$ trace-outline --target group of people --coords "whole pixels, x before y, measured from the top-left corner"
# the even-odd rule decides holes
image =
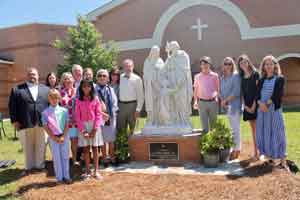
[[[270,55],[264,57],[260,65],[260,70],[256,69],[247,55],[241,55],[236,61],[230,57],[226,57],[223,61],[220,74],[212,71],[213,67],[211,58],[207,57],[201,58],[200,62],[201,72],[195,76],[194,83],[194,108],[199,110],[200,117],[204,133],[206,133],[211,129],[219,111],[219,105],[226,114],[233,133],[234,143],[234,147],[230,155],[230,159],[236,159],[240,156],[241,146],[240,120],[242,112],[244,122],[248,121],[251,128],[253,139],[253,155],[252,160],[257,161],[261,156],[265,156],[269,162],[275,166],[287,169],[286,158],[286,140],[285,129],[282,111],[282,99],[284,92],[284,85],[285,81],[280,68],[279,62],[274,56]]]
[[[67,72],[63,73],[59,81],[55,73],[49,73],[46,78],[46,85],[39,83],[39,74],[37,68],[29,68],[27,71],[27,78],[26,82],[19,85],[12,89],[9,101],[9,108],[11,121],[18,133],[25,155],[25,173],[29,173],[33,169],[43,169],[45,166],[45,153],[47,141],[49,142],[53,160],[56,178],[59,183],[71,183],[69,160],[69,145],[71,143],[72,163],[77,166],[82,156],[85,163],[85,172],[82,176],[83,180],[93,177],[100,180],[102,177],[99,172],[99,152],[101,152],[101,160],[106,164],[116,162],[114,142],[115,142],[117,130],[121,130],[125,129],[129,126],[130,133],[133,133],[136,120],[142,108],[144,101],[143,85],[140,77],[133,72],[134,66],[134,62],[127,58],[123,63],[124,74],[120,74],[120,70],[114,66],[111,71],[104,69],[99,69],[96,74],[96,82],[94,82],[93,70],[90,68],[83,69],[80,65],[75,64],[72,68],[72,72]],[[90,152],[91,146],[94,165],[93,173],[90,168]]]
[[[85,162],[85,172],[82,178],[87,179],[94,177],[98,179],[102,178],[98,171],[99,165],[99,152],[101,152],[101,159],[104,163],[115,162],[114,144],[117,132],[128,128],[132,134],[144,103],[144,93],[142,80],[137,74],[133,73],[134,63],[130,58],[123,61],[123,74],[116,66],[109,72],[105,69],[99,69],[96,74],[95,83],[92,68],[83,68],[78,64],[73,65],[72,71],[63,73],[59,81],[54,73],[49,73],[46,79],[46,85],[39,83],[39,74],[37,68],[29,68],[27,72],[27,81],[12,89],[9,102],[10,117],[12,123],[18,132],[25,156],[25,166],[26,172],[32,169],[43,169],[45,165],[45,152],[47,140],[50,144],[57,182],[71,183],[69,168],[69,143],[71,147],[73,165],[77,165],[82,155]],[[281,100],[283,95],[284,81],[278,61],[271,55],[267,56],[262,60],[259,74],[247,55],[241,55],[236,61],[230,57],[226,57],[223,61],[220,73],[213,72],[214,67],[210,57],[203,57],[200,61],[201,72],[194,77],[194,109],[198,109],[204,135],[211,129],[219,111],[219,104],[226,113],[232,129],[235,144],[229,159],[238,159],[241,149],[240,122],[241,113],[243,109],[243,119],[249,122],[253,137],[253,159],[257,160],[261,154],[267,157],[276,165],[286,168],[286,142]],[[94,169],[92,174],[90,167],[90,150],[92,146]]]

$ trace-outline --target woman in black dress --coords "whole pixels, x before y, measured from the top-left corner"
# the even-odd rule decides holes
[[[257,109],[256,98],[257,90],[257,86],[259,78],[259,74],[256,70],[254,66],[247,55],[241,55],[238,59],[238,67],[241,78],[241,87],[243,107],[244,107],[243,114],[243,120],[245,121],[249,121],[250,126],[251,128],[253,139],[254,152],[253,155],[252,160],[255,161],[259,159],[259,153],[256,144],[256,125]]]

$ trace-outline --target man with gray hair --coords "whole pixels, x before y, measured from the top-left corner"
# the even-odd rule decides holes
[[[74,85],[76,89],[79,87],[80,83],[81,79],[82,81],[83,72],[83,68],[78,64],[74,64],[72,68],[72,74],[75,80]]]
[[[45,167],[45,162],[46,137],[45,132],[42,126],[41,114],[44,109],[48,107],[48,94],[49,88],[42,84],[38,83],[39,77],[38,70],[35,68],[29,68],[27,71],[27,81],[19,85],[12,89],[11,94],[9,100],[9,110],[11,122],[15,128],[18,132],[25,156],[25,173],[32,169],[41,169]]]
[[[123,62],[123,66],[124,72],[120,77],[120,83],[119,106],[119,111],[117,123],[117,127],[118,131],[124,130],[125,129],[130,128],[130,133],[133,134],[137,119],[140,115],[140,110],[141,112],[144,102],[144,92],[142,80],[139,76],[134,73],[133,74],[134,64],[133,60],[129,59],[125,59]]]

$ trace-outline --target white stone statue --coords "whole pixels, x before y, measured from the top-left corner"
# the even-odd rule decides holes
[[[156,45],[152,48],[148,57],[145,62],[144,69],[144,81],[145,89],[146,109],[148,116],[147,122],[142,132],[144,134],[157,135],[155,134],[164,135],[174,135],[192,133],[192,127],[190,123],[191,103],[193,93],[192,88],[192,82],[189,57],[185,51],[181,50],[179,44],[175,41],[167,44],[166,50],[168,53],[168,59],[164,65],[163,62],[159,57],[159,49]]]
[[[192,111],[191,108],[191,104],[193,93],[191,72],[190,63],[190,59],[188,55],[185,51],[181,50],[179,45],[177,41],[173,41],[166,45],[168,45],[167,49],[170,51],[170,55],[166,61],[164,69],[164,73],[167,77],[168,83],[169,84],[168,88],[170,96],[170,105],[171,111],[170,109],[173,124],[182,128],[191,130],[190,117]]]
[[[147,58],[144,63],[143,78],[144,82],[145,94],[145,98],[147,117],[147,121],[146,125],[147,127],[151,127],[155,126],[156,127],[161,125],[165,122],[162,118],[161,111],[161,105],[160,100],[161,102],[160,94],[161,84],[160,79],[161,81],[161,73],[164,66],[164,62],[160,57],[160,48],[157,46],[153,46]]]

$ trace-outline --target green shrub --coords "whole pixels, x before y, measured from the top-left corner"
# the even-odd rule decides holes
[[[117,133],[116,141],[115,142],[115,146],[116,150],[115,152],[116,156],[119,161],[125,161],[129,159],[129,151],[128,138],[128,134],[126,129],[123,129]]]
[[[200,136],[199,143],[201,155],[202,154],[218,153],[221,150],[227,149],[232,147],[234,145],[233,138],[231,131],[226,125],[224,121],[220,119],[218,119],[214,124],[211,131],[201,137]]]
[[[199,141],[200,149],[201,154],[207,154],[218,153],[219,149],[219,146],[218,141],[215,133],[214,135],[213,132],[210,132],[201,137]]]
[[[212,132],[216,135],[218,144],[220,150],[228,149],[234,146],[233,136],[230,128],[225,125],[227,124],[223,121],[225,120],[218,119],[213,126]]]

